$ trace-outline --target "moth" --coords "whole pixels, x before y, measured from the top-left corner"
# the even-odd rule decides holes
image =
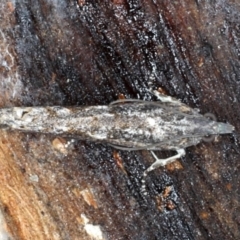
[[[235,127],[227,123],[218,122],[200,114],[198,110],[192,108],[169,96],[163,95],[156,90],[151,92],[161,101],[147,101],[132,99],[117,100],[109,105],[80,107],[63,107],[59,106],[39,107],[22,107],[4,108],[0,109],[0,126],[15,130],[27,132],[35,132],[58,135],[92,141],[105,143],[121,150],[150,150],[156,161],[144,171],[143,178],[143,188],[145,188],[145,178],[149,172],[159,167],[168,164],[185,155],[185,148],[197,144],[207,136],[232,133]],[[156,150],[174,150],[178,153],[171,157],[164,159],[158,159],[154,152]]]

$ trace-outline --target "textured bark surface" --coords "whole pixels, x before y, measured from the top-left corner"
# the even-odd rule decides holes
[[[211,112],[221,121],[228,121],[237,128],[235,134],[218,137],[212,143],[204,143],[188,148],[186,156],[175,163],[150,173],[146,181],[148,193],[145,197],[141,192],[141,178],[143,172],[154,159],[147,151],[117,151],[110,147],[103,145],[53,136],[0,131],[0,207],[3,215],[2,238],[27,240],[32,239],[159,239],[240,239],[240,155],[238,134],[240,127],[240,66],[239,62],[240,46],[240,1],[214,1],[114,0],[110,1],[67,0],[39,0],[35,1],[23,0],[15,1],[0,1],[0,102],[2,107],[12,106],[83,105],[104,105],[121,97],[154,100],[146,89],[150,87],[156,88],[161,87],[164,92],[181,100],[190,106],[199,108],[202,113]],[[173,153],[157,152],[158,156],[163,158]]]

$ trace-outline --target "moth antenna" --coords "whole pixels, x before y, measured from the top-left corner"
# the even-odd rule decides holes
[[[132,102],[143,103],[147,101],[135,99],[120,99],[115,101],[114,101],[109,104],[109,105],[113,105],[118,104]]]

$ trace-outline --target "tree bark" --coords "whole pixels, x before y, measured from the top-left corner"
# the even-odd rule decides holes
[[[188,148],[186,156],[174,163],[150,173],[146,180],[147,196],[141,192],[142,173],[154,160],[148,151],[121,151],[105,145],[42,134],[11,132],[1,130],[0,141],[0,207],[2,214],[1,225],[2,239],[65,239],[189,239],[240,239],[240,194],[239,190],[240,178],[240,156],[238,131],[240,122],[240,66],[239,62],[240,40],[240,1],[214,1],[114,0],[110,1],[68,0],[51,1],[41,0],[18,0],[14,1],[1,1],[0,6],[0,99],[1,107],[16,106],[50,106],[54,105],[69,106],[98,105],[108,104],[120,97],[155,100],[148,91],[149,88],[159,88],[167,94],[175,97],[192,107],[199,108],[202,113],[212,112],[219,121],[228,122],[235,126],[237,133],[217,137],[213,142],[201,144]],[[172,154],[167,152],[156,152],[161,159]]]

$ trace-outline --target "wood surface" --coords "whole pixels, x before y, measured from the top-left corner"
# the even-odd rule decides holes
[[[34,240],[122,239],[137,240],[211,239],[218,240],[240,239],[240,157],[239,140],[240,118],[240,4],[239,0],[224,1],[220,0],[211,1],[187,0],[172,1],[160,0],[112,0],[106,1],[78,0],[15,0],[17,1],[0,1],[0,107],[21,106],[79,106],[107,104],[122,97],[149,100],[155,100],[146,89],[152,87],[177,98],[192,107],[199,108],[202,113],[213,113],[219,121],[228,122],[235,126],[236,133],[216,137],[213,142],[201,144],[188,148],[186,156],[173,164],[150,173],[146,180],[147,193],[146,197],[141,191],[141,180],[143,171],[154,161],[151,155],[148,151],[136,151],[132,152],[116,150],[109,146],[54,136],[39,134],[0,131],[0,207],[2,215],[0,221],[1,239]],[[175,154],[171,152],[156,152],[162,158]]]

